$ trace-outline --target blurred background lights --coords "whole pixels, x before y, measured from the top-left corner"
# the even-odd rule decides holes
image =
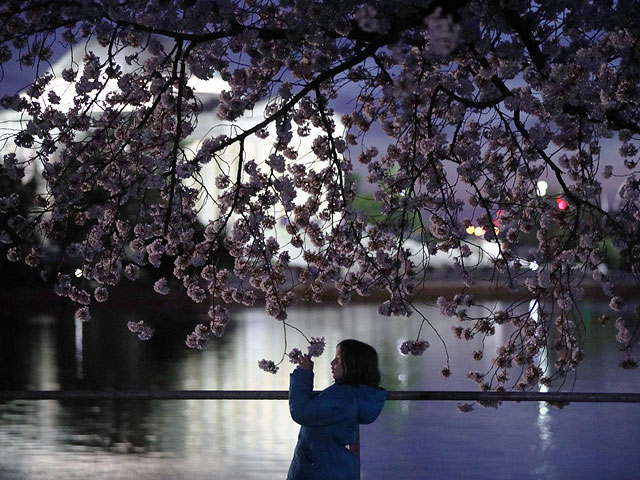
[[[567,207],[568,206],[566,201],[560,197],[558,197],[557,200],[557,205],[558,209],[563,210],[565,210]]]
[[[548,184],[545,180],[541,180],[537,182],[537,195],[539,196],[543,196],[547,193]]]
[[[474,234],[479,237],[483,236],[486,233],[484,228],[479,226],[476,226],[474,230]]]
[[[74,275],[78,278],[82,277],[83,272],[82,271],[82,270],[78,268],[74,270]]]
[[[472,225],[471,225],[466,228],[466,233],[471,235],[475,233],[475,227]]]
[[[530,269],[534,271],[536,271],[539,267],[539,266],[536,261],[531,261],[529,264]]]

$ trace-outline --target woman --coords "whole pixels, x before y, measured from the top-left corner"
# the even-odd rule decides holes
[[[383,408],[387,392],[379,387],[380,377],[377,352],[372,346],[356,340],[344,340],[337,345],[335,358],[331,362],[332,373],[336,383],[318,394],[313,394],[313,363],[308,356],[304,356],[296,369],[290,376],[289,405],[291,416],[301,427],[293,459],[286,480],[355,480],[359,478],[359,460],[348,447],[355,442],[358,424],[370,424],[377,418]]]

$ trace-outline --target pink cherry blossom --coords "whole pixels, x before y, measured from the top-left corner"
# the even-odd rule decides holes
[[[263,359],[258,362],[258,367],[268,373],[276,374],[278,372],[279,368],[274,362],[270,360]]]
[[[308,355],[311,357],[317,357],[321,356],[325,348],[326,342],[324,337],[311,337],[310,343],[308,347]]]
[[[128,329],[132,332],[137,333],[139,340],[148,340],[152,338],[155,330],[147,324],[142,320],[136,322],[130,321],[127,325]]]
[[[291,363],[298,364],[302,358],[302,354],[301,350],[297,348],[293,348],[287,355],[288,356]]]
[[[402,343],[400,347],[400,352],[404,355],[410,354],[415,356],[419,356],[423,354],[430,345],[426,340],[419,340],[415,341],[411,340],[407,340]]]
[[[170,0],[129,0],[122,9],[105,2],[45,2],[28,0],[0,5],[0,66],[7,69],[12,61],[34,72],[23,90],[5,89],[0,97],[0,255],[13,265],[24,264],[55,280],[53,291],[74,304],[80,318],[88,320],[93,302],[114,301],[121,280],[146,283],[162,296],[181,288],[204,314],[185,341],[190,348],[205,348],[211,338],[224,335],[233,306],[260,305],[289,332],[289,309],[301,301],[349,303],[361,297],[378,301],[378,314],[414,324],[418,340],[402,342],[401,353],[422,353],[430,341],[448,342],[451,334],[430,329],[425,309],[435,307],[452,322],[453,341],[486,340],[503,328],[514,331],[493,351],[478,347],[472,358],[493,360],[492,370],[470,378],[484,389],[533,389],[560,381],[584,359],[582,304],[587,293],[599,289],[622,319],[616,323],[623,367],[633,366],[640,330],[640,316],[625,309],[640,285],[640,139],[636,13],[621,2],[452,2],[283,0],[279,2],[181,2]],[[425,294],[444,274],[455,288],[433,301]],[[557,354],[546,371],[539,371],[539,357],[550,342]],[[324,337],[311,337],[308,353],[316,357],[324,351]],[[510,293],[501,309],[481,292]],[[61,44],[74,50],[55,61],[53,46]],[[135,322],[130,329],[147,338],[152,328]],[[515,365],[523,372],[509,384],[506,370]],[[263,359],[261,368],[274,373],[278,364]],[[200,86],[218,86],[214,96]]]

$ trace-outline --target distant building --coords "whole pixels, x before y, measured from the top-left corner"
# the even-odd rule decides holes
[[[219,78],[203,80],[191,76],[188,83],[201,102],[203,110],[198,116],[196,128],[183,143],[186,152],[196,152],[203,140],[225,134],[231,137],[235,133],[251,128],[265,119],[266,102],[258,103],[253,110],[245,113],[242,117],[231,123],[222,121],[217,116],[220,93],[229,86]],[[220,216],[220,208],[214,201],[220,192],[215,180],[222,172],[235,181],[238,158],[239,146],[236,142],[220,154],[220,162],[212,161],[203,166],[198,176],[204,187],[198,206],[199,210],[198,217],[204,225]],[[71,54],[60,57],[53,65],[51,72],[54,76],[41,99],[46,99],[49,91],[55,91],[60,98],[58,108],[63,112],[72,107],[76,93],[75,84],[65,81],[62,77],[63,70],[73,64],[75,68],[79,68],[78,77],[82,74],[83,62],[73,62]],[[244,143],[244,158],[260,160],[267,158],[272,149],[275,136],[275,128],[271,126],[267,129],[270,133],[269,138],[262,140],[253,135],[247,137]],[[324,163],[316,159],[312,151],[312,135],[304,137],[294,136],[292,143],[298,148],[298,161],[303,162],[309,168],[311,164],[319,165]],[[15,131],[22,128],[29,120],[23,113],[3,109],[0,113],[0,131]],[[290,255],[293,265],[306,265],[301,259],[300,251],[290,246],[289,239],[281,220],[273,233],[282,247],[291,249]],[[38,183],[38,191],[46,193],[46,186],[41,174],[41,166],[36,162],[32,162],[23,180],[25,183],[35,179]],[[107,58],[108,52],[96,42],[90,42],[86,48],[103,60]],[[132,66],[127,65],[124,58],[127,52],[121,51],[115,55],[115,62],[126,72],[132,70]],[[97,98],[103,99],[116,88],[116,80],[110,80]],[[15,151],[16,145],[9,140],[0,146],[0,158],[5,153]],[[27,160],[31,151],[27,149],[21,148],[17,150],[21,160]],[[306,200],[307,196],[304,192],[298,192],[296,199],[297,205]],[[278,217],[285,213],[282,207],[273,214]],[[197,182],[186,180],[192,186],[197,187]],[[268,168],[264,163],[258,162],[261,168]],[[131,110],[125,107],[124,113]],[[341,123],[336,119],[336,126]],[[310,250],[316,248],[309,245]]]

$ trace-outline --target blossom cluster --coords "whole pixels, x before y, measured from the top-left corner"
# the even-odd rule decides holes
[[[311,337],[308,347],[307,356],[310,357],[317,357],[321,356],[324,351],[326,344],[325,337]],[[287,355],[291,363],[299,364],[303,357],[303,354],[301,350],[297,348],[293,348]]]
[[[303,355],[301,350],[297,348],[293,348],[287,355],[288,356],[291,363],[295,364],[299,364],[302,359]]]
[[[155,331],[152,327],[147,324],[142,320],[136,322],[130,321],[127,325],[128,329],[132,332],[137,334],[140,340],[148,340],[152,338]]]
[[[318,357],[322,355],[325,349],[326,344],[325,337],[311,337],[310,343],[308,347],[308,355],[311,357]]]
[[[258,367],[266,372],[270,373],[275,374],[278,372],[279,368],[274,362],[270,360],[263,359],[258,362]]]
[[[419,356],[423,354],[430,345],[426,340],[419,339],[415,341],[411,340],[407,340],[402,343],[400,347],[400,352],[404,355],[410,354],[415,356]]]

